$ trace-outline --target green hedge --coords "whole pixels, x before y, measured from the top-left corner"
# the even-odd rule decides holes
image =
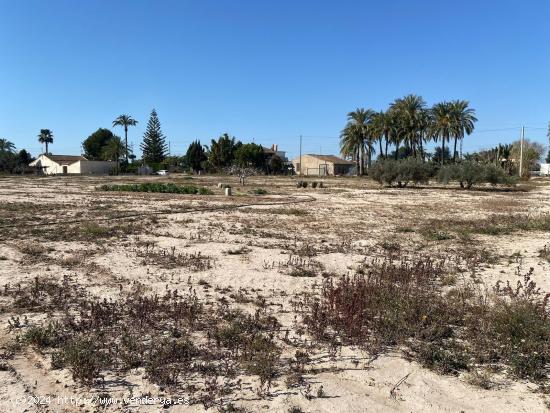
[[[140,192],[163,193],[191,194],[209,195],[213,193],[208,188],[191,186],[182,186],[171,183],[143,183],[139,184],[102,185],[97,189],[103,191],[126,192]]]

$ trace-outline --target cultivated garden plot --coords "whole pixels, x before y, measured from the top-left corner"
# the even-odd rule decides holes
[[[163,177],[0,177],[0,411],[26,412],[45,411],[216,411],[347,412],[378,411],[543,411],[550,406],[550,182],[535,180],[505,188],[479,185],[469,189],[443,182],[402,187],[386,187],[366,178],[249,177],[241,187],[238,177],[174,175]],[[232,196],[225,196],[225,187],[232,186]]]

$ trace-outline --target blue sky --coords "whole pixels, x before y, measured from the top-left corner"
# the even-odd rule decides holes
[[[275,1],[67,0],[0,0],[0,135],[37,155],[41,149],[36,137],[41,127],[54,130],[53,153],[79,154],[81,141],[99,127],[109,127],[116,116],[128,112],[141,122],[130,131],[129,140],[138,148],[151,108],[156,108],[167,138],[171,141],[172,153],[183,153],[194,138],[206,143],[223,132],[268,146],[274,142],[294,156],[298,151],[298,135],[304,134],[303,152],[338,153],[338,135],[346,120],[346,113],[359,106],[382,110],[394,99],[409,93],[421,94],[430,104],[447,99],[468,99],[479,117],[476,133],[466,139],[464,150],[474,150],[518,138],[520,125],[528,126],[527,137],[547,143],[545,128],[550,120],[550,1],[481,0],[445,1]]]

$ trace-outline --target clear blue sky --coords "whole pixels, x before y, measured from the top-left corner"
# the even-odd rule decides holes
[[[466,139],[465,150],[474,150],[519,137],[518,125],[541,129],[527,129],[527,137],[546,143],[545,129],[550,118],[550,1],[465,0],[459,1],[274,1],[64,0],[0,0],[0,135],[37,155],[41,151],[36,136],[41,128],[53,129],[55,141],[51,149],[54,153],[79,154],[81,141],[99,127],[111,127],[112,120],[121,113],[131,114],[141,123],[130,131],[130,141],[138,148],[151,108],[156,108],[173,153],[183,153],[191,140],[198,138],[204,143],[226,131],[240,139],[268,145],[275,143],[293,155],[298,153],[298,135],[304,134],[304,152],[338,153],[337,137],[345,122],[347,112],[359,106],[382,110],[394,99],[409,93],[421,94],[430,104],[447,99],[468,99],[477,111],[479,132]]]

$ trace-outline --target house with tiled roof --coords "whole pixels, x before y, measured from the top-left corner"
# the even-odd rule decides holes
[[[112,172],[117,166],[117,162],[111,161],[93,161],[88,159],[81,155],[64,155],[42,154],[28,166],[36,168],[38,174],[52,175],[79,175],[83,174],[88,175],[106,175]]]
[[[336,175],[350,175],[355,173],[355,163],[338,157],[333,155],[305,154],[292,160],[295,172],[300,175],[313,175],[317,176]]]

